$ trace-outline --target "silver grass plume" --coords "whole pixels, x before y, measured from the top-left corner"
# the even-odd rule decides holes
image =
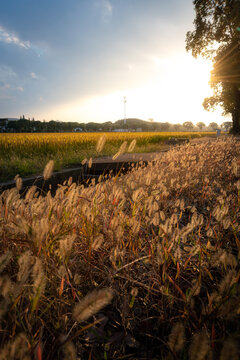
[[[113,297],[113,292],[111,288],[106,288],[99,290],[95,290],[92,292],[88,294],[81,300],[79,304],[77,304],[73,310],[73,317],[76,321],[81,322],[86,320],[90,317],[95,314],[104,307],[110,303]]]

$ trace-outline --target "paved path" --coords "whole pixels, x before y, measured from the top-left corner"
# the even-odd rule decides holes
[[[166,149],[160,150],[158,152],[144,153],[126,153],[119,156],[116,160],[112,160],[112,156],[107,156],[93,159],[93,164],[105,163],[124,162],[138,162],[142,160],[143,161],[151,161],[162,156],[164,153],[170,149],[169,145]],[[190,144],[197,144],[205,142],[209,142],[216,141],[217,137],[201,137],[203,138],[198,138],[190,139]]]

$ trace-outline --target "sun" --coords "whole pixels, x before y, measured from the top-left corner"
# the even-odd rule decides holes
[[[191,121],[195,124],[200,121],[207,123],[214,121],[221,116],[220,111],[216,113],[208,113],[203,109],[202,104],[204,98],[210,96],[212,92],[209,82],[212,65],[210,61],[201,58],[196,59],[188,54],[181,54],[170,57],[163,58],[151,57],[153,70],[147,82],[145,81],[141,86],[128,88],[123,91],[116,91],[107,94],[75,101],[62,107],[61,113],[63,117],[74,119],[78,121],[88,122],[92,121],[97,122],[111,121],[113,122],[124,117],[124,109],[123,98],[126,97],[126,114],[127,118],[138,118],[146,120],[152,118],[156,121],[162,122],[179,123],[186,121]]]
[[[184,121],[186,118],[195,122],[194,118],[201,117],[204,112],[202,104],[204,98],[211,95],[212,90],[209,84],[210,74],[212,66],[211,62],[203,59],[195,59],[187,55],[183,56],[181,55],[163,59],[158,59],[154,58],[154,64],[156,68],[155,75],[148,83],[141,87],[127,91],[126,94],[128,101],[127,109],[130,114],[136,113],[144,118],[153,118],[162,122],[166,121],[173,122]]]

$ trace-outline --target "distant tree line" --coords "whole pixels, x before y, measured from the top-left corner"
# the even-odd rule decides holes
[[[222,123],[221,126],[214,122],[210,123],[208,127],[202,122],[200,122],[195,125],[191,122],[187,121],[182,124],[173,124],[166,122],[154,122],[153,118],[146,121],[134,118],[128,118],[124,124],[124,120],[119,120],[114,123],[110,121],[102,123],[88,122],[90,123],[65,122],[52,120],[48,122],[43,120],[44,121],[35,120],[34,118],[30,119],[26,119],[23,114],[19,120],[13,120],[9,121],[6,119],[0,119],[0,131],[3,132],[72,132],[76,131],[78,132],[103,131],[103,132],[120,130],[139,131],[160,131],[164,132],[171,131],[215,131],[220,128],[229,131],[233,123],[229,121]]]

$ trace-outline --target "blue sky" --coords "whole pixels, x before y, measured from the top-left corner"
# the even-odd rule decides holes
[[[152,118],[156,121],[182,122],[186,121],[223,122],[220,110],[210,114],[203,110],[201,105],[204,97],[211,93],[208,83],[211,64],[206,61],[193,59],[185,50],[185,36],[187,31],[193,28],[194,11],[191,0],[44,0],[8,0],[0,2],[0,116],[18,117],[23,114],[28,117],[38,119],[87,122],[92,121],[98,122],[113,121],[123,118],[123,96],[127,96],[127,117],[136,117],[144,119]]]

